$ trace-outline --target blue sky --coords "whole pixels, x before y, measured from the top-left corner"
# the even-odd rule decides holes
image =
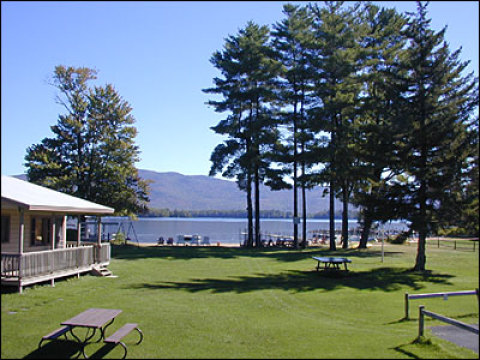
[[[225,37],[236,34],[250,19],[262,25],[270,25],[282,19],[282,1],[225,1],[193,1],[189,2],[173,1],[98,2],[66,1],[1,1],[1,174],[16,175],[26,171],[23,165],[27,147],[53,135],[50,129],[65,110],[55,102],[56,89],[49,84],[55,65],[84,66],[98,70],[97,86],[112,83],[119,93],[132,106],[138,132],[136,142],[141,152],[137,167],[162,172],[173,171],[188,175],[207,175],[210,168],[210,155],[216,145],[224,139],[209,129],[224,117],[205,104],[212,96],[201,91],[213,85],[212,79],[219,74],[209,61],[213,52],[223,48]],[[436,31],[447,25],[446,38],[452,50],[462,46],[462,60],[472,60],[469,69],[478,76],[479,6],[478,1],[432,1],[429,6],[429,16]],[[376,1],[384,7],[395,7],[400,11],[415,11],[417,5],[412,1]]]

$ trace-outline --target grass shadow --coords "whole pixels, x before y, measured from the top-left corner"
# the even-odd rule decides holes
[[[421,357],[416,355],[410,351],[407,350],[402,347],[406,346],[407,345],[402,345],[395,347],[392,349],[402,354],[407,356],[408,358],[415,359],[420,359]]]
[[[108,343],[106,344],[105,344],[93,354],[88,356],[91,359],[99,359],[103,358],[109,353],[116,347],[116,344],[112,344]],[[117,346],[120,348],[121,348],[121,346]],[[122,351],[124,351],[123,348]]]
[[[40,348],[38,348],[24,357],[24,359],[57,359],[78,358],[80,354],[81,350],[81,346],[78,342],[70,340],[54,340],[45,344]]]
[[[226,279],[193,279],[188,282],[175,282],[141,283],[134,285],[133,288],[154,290],[167,289],[173,289],[191,292],[210,291],[214,293],[224,293],[228,292],[239,293],[244,293],[261,290],[279,290],[301,292],[320,290],[329,291],[341,288],[350,288],[366,290],[396,291],[403,287],[407,287],[417,290],[422,288],[421,282],[449,284],[448,280],[452,275],[443,274],[432,272],[418,273],[399,268],[385,267],[366,271],[342,273],[337,275],[314,271],[300,271],[292,270],[276,274],[257,274],[250,276],[239,276]]]
[[[325,248],[312,247],[304,249],[296,249],[275,247],[255,248],[232,247],[210,246],[161,246],[141,247],[129,245],[112,245],[111,250],[111,255],[113,259],[131,260],[150,258],[163,258],[184,260],[204,258],[209,258],[232,259],[241,257],[262,258],[270,258],[285,262],[293,262],[305,259],[310,256],[346,256],[356,258],[362,258],[381,257],[381,251],[369,249],[339,249],[335,251],[330,251]],[[404,254],[403,252],[395,251],[384,251],[384,257],[391,257]]]

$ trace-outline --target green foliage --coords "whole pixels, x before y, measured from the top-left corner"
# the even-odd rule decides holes
[[[282,172],[271,166],[268,157],[278,138],[278,133],[272,121],[272,112],[269,104],[274,98],[274,80],[280,69],[280,65],[274,58],[272,50],[268,43],[270,33],[268,27],[249,22],[236,36],[229,36],[226,40],[223,51],[218,51],[214,53],[211,59],[212,64],[222,72],[223,78],[214,78],[215,87],[203,90],[208,93],[219,94],[223,96],[223,101],[209,101],[208,104],[214,107],[217,112],[230,112],[227,118],[219,122],[212,130],[219,134],[226,135],[228,139],[216,147],[211,156],[212,165],[210,175],[219,173],[228,178],[235,178],[240,189],[245,190],[247,194],[248,230],[248,246],[253,246],[253,213],[257,214],[256,218],[255,237],[258,246],[260,242],[260,227],[258,215],[260,211],[260,182],[269,181],[279,185]],[[252,202],[252,187],[255,192],[255,211]]]
[[[226,101],[209,103],[219,111],[227,111],[231,114],[214,128],[217,133],[231,136],[228,140],[217,146],[212,155],[212,173],[220,172],[233,178],[251,195],[250,182],[266,177],[271,168],[281,169],[270,183],[272,188],[284,186],[284,177],[291,177],[294,189],[293,214],[297,214],[297,188],[329,184],[331,230],[335,213],[335,197],[341,197],[344,206],[342,228],[344,247],[348,246],[348,202],[359,206],[363,230],[360,245],[366,246],[370,228],[375,221],[407,220],[420,235],[416,270],[425,270],[425,238],[427,233],[457,226],[472,234],[478,234],[478,80],[471,74],[463,74],[468,63],[459,61],[460,49],[452,52],[444,40],[445,29],[435,33],[430,27],[426,5],[418,1],[416,14],[399,14],[393,9],[381,8],[369,2],[357,2],[346,6],[344,2],[327,2],[321,5],[284,5],[284,19],[273,26],[270,43],[275,51],[259,51],[258,43],[267,44],[268,30],[248,33],[253,28],[251,23],[236,37],[229,37],[223,53],[215,53],[212,61],[226,79],[214,79],[218,87],[210,92],[223,95]],[[274,67],[280,64],[279,71],[269,71],[261,66],[269,63]],[[264,166],[266,160],[276,166]],[[251,38],[263,39],[256,43]],[[237,160],[229,163],[230,156]]]
[[[394,236],[390,236],[386,238],[386,241],[392,244],[404,244],[407,240],[410,234],[410,232],[408,231],[404,231]]]
[[[116,245],[122,245],[126,244],[126,237],[124,233],[123,232],[119,232],[115,234],[115,239],[110,241],[111,244]]]
[[[283,9],[286,18],[281,22],[274,25],[274,30],[272,34],[274,47],[283,66],[277,86],[276,101],[282,106],[282,110],[278,111],[276,127],[285,126],[284,143],[276,145],[273,160],[284,166],[284,171],[291,173],[294,197],[293,212],[294,219],[298,217],[298,197],[297,190],[300,186],[304,189],[308,187],[309,175],[307,171],[311,166],[305,158],[306,147],[312,144],[313,138],[312,133],[307,131],[307,118],[306,109],[311,100],[311,93],[313,88],[311,71],[309,67],[308,54],[308,47],[313,38],[312,27],[312,19],[307,9],[287,4]],[[298,225],[294,222],[294,247],[298,248]],[[303,206],[306,207],[306,192],[302,191]],[[287,187],[289,184],[282,181],[278,188]],[[307,215],[305,211],[303,212],[304,224]],[[306,238],[301,240],[306,244]]]
[[[67,67],[60,65],[55,68],[53,85],[61,92],[56,101],[65,107],[67,114],[60,115],[57,124],[51,127],[54,137],[43,139],[40,144],[34,144],[28,148],[25,158],[28,169],[27,175],[30,181],[94,202],[113,207],[117,215],[133,215],[145,211],[148,200],[148,184],[140,178],[134,165],[139,159],[139,151],[134,142],[138,130],[133,126],[135,120],[131,114],[132,109],[126,101],[121,98],[112,85],[88,87],[88,81],[96,79],[96,71],[86,68]]]
[[[438,222],[439,208],[445,209],[453,203],[467,180],[464,175],[474,154],[470,139],[471,129],[478,129],[478,118],[474,110],[478,105],[478,83],[472,74],[462,75],[466,65],[459,60],[460,50],[451,52],[444,38],[446,27],[437,33],[430,29],[430,21],[427,17],[427,5],[418,3],[417,14],[410,14],[409,22],[404,33],[409,44],[407,50],[401,54],[401,66],[404,71],[400,73],[397,91],[403,97],[404,111],[397,121],[404,126],[400,134],[403,140],[398,146],[398,152],[402,163],[396,168],[397,174],[401,172],[403,176],[392,181],[392,187],[413,229],[419,232],[418,252],[415,266],[417,270],[425,270],[425,244],[427,233],[435,229]]]

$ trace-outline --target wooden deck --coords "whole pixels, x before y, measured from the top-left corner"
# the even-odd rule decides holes
[[[58,278],[75,275],[91,271],[94,266],[108,265],[110,261],[110,244],[106,244],[102,244],[100,248],[94,245],[90,245],[63,249],[56,249],[47,251],[31,252],[21,254],[15,253],[2,253],[1,260],[1,284],[8,286],[16,286],[21,294],[23,286],[48,281],[54,286],[54,280]]]

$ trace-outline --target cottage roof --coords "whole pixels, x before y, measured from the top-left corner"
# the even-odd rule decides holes
[[[115,209],[105,206],[63,193],[19,179],[2,174],[1,179],[1,193],[2,203],[6,200],[29,210],[36,211],[48,211],[77,214],[90,214],[94,215],[113,214]]]

